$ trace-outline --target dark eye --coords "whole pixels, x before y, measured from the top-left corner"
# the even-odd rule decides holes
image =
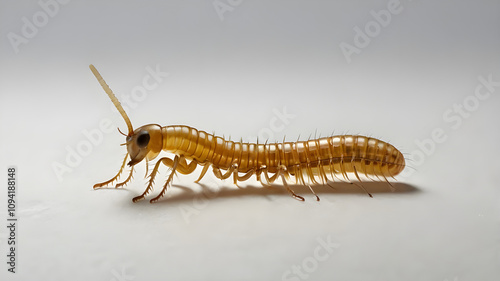
[[[141,148],[145,148],[148,144],[150,140],[150,136],[148,132],[145,132],[138,136],[137,141],[137,145]]]

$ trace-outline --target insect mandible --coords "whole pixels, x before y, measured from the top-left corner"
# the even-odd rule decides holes
[[[396,176],[405,168],[405,160],[401,152],[389,143],[374,138],[356,135],[343,135],[326,137],[304,141],[256,144],[231,141],[188,126],[181,125],[165,126],[154,124],[145,125],[134,130],[129,118],[120,103],[94,66],[90,65],[91,70],[127,124],[128,132],[126,139],[127,153],[117,175],[107,181],[93,185],[95,189],[108,185],[116,181],[126,166],[130,166],[130,172],[125,181],[116,184],[116,188],[124,185],[131,180],[135,165],[145,160],[147,169],[148,162],[153,160],[163,151],[173,154],[173,159],[164,156],[158,160],[149,176],[149,183],[142,194],[133,198],[133,203],[143,199],[153,188],[155,178],[161,164],[169,167],[171,171],[160,193],[149,202],[153,203],[163,197],[176,172],[187,174],[193,173],[198,165],[203,166],[200,177],[194,182],[200,181],[211,166],[215,176],[220,179],[233,178],[234,185],[253,176],[264,185],[269,185],[280,179],[288,192],[296,199],[304,201],[303,197],[296,194],[287,183],[293,176],[296,184],[308,186],[311,192],[319,199],[311,185],[326,184],[341,176],[350,183],[354,183],[349,179],[348,174],[353,174],[361,183],[360,174],[372,179],[383,180],[390,184],[387,178]],[[371,197],[373,196],[360,184],[356,184]]]

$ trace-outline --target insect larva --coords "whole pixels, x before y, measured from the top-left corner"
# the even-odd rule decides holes
[[[405,160],[401,152],[392,145],[377,139],[363,136],[347,135],[326,137],[304,141],[260,144],[235,142],[186,126],[162,126],[155,124],[146,125],[134,130],[128,117],[117,99],[94,66],[90,64],[90,68],[126,122],[128,129],[126,137],[127,154],[117,175],[108,181],[94,185],[94,189],[108,185],[118,179],[126,164],[129,156],[130,173],[126,180],[115,186],[119,187],[130,181],[134,170],[134,166],[143,160],[152,161],[163,151],[175,154],[174,159],[163,157],[158,160],[149,176],[149,182],[143,194],[133,198],[133,202],[143,199],[152,190],[155,178],[161,164],[171,168],[171,172],[159,195],[149,201],[153,203],[164,195],[175,173],[191,174],[199,164],[204,167],[196,183],[202,179],[211,166],[217,179],[233,178],[233,182],[246,181],[253,175],[265,186],[281,179],[287,191],[295,198],[302,201],[305,199],[297,194],[286,184],[290,177],[295,177],[295,183],[308,186],[312,193],[319,199],[310,184],[327,184],[340,176],[352,183],[347,175],[353,175],[360,181],[360,174],[370,178],[382,179],[386,181],[388,177],[394,177],[405,168]]]

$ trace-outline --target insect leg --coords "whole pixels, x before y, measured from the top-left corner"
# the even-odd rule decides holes
[[[153,203],[157,201],[162,197],[163,197],[166,191],[168,186],[171,182],[180,162],[184,161],[185,162],[184,156],[180,156],[176,155],[172,163],[172,160],[168,158],[164,158],[161,162],[167,166],[171,167],[172,170],[162,190],[159,195],[154,198],[150,200],[150,203]]]
[[[277,173],[271,177],[271,180],[274,181],[277,177],[281,177],[283,184],[289,193],[296,199],[301,201],[305,201],[306,200],[302,197],[296,194],[295,193],[288,185],[286,181],[285,176],[287,174],[286,170],[286,166],[282,165],[281,165]]]
[[[260,168],[257,168],[255,172],[256,178],[256,180],[262,183],[262,180],[260,174],[261,176],[262,170],[263,167],[258,167]]]
[[[311,186],[312,185],[307,184],[309,185],[307,185],[310,190],[313,194],[314,195],[315,195],[317,201],[320,201],[320,198],[319,197],[315,192]]]
[[[240,181],[244,181],[249,179],[254,173],[254,169],[251,170],[242,176],[239,176],[238,165],[237,163],[233,163],[229,169],[223,174],[219,168],[214,167],[213,170],[214,175],[218,178],[224,180],[228,178],[232,175],[233,175],[233,181],[235,185],[239,187],[237,182]]]
[[[306,185],[305,178],[304,180],[304,175],[302,167],[298,167],[296,170],[296,178],[302,185]]]
[[[324,167],[321,163],[321,161],[318,165],[318,168],[319,176],[321,180],[323,185],[327,183],[328,182],[328,178],[325,171]]]
[[[128,152],[125,156],[125,157],[119,171],[116,176],[115,176],[109,180],[104,182],[95,184],[93,187],[94,189],[98,189],[99,188],[107,185],[113,182],[119,177],[123,170],[127,162],[128,154]]]
[[[318,184],[318,183],[314,178],[314,174],[311,168],[308,163],[308,165],[306,167],[306,172],[309,178],[313,183],[314,184]],[[313,189],[311,185],[312,184],[306,183],[308,184],[303,183],[305,184],[303,185],[307,185],[311,192],[316,196],[316,200],[319,201],[320,201],[319,197],[318,196]],[[320,167],[319,165],[319,169],[322,169],[321,165]]]
[[[200,165],[204,165],[201,173],[199,177],[195,182],[196,183],[198,183],[205,175],[211,165],[212,164],[206,163]]]
[[[372,198],[373,198],[372,194],[369,193],[361,184],[362,183],[358,184],[353,182],[349,180],[350,183],[353,184],[357,185],[359,187],[363,190]],[[357,172],[356,167],[357,166],[353,166],[354,168],[354,173],[358,180],[361,182],[361,181]]]
[[[307,164],[305,169],[306,173],[308,176],[310,180],[313,184],[317,184],[319,183],[315,180],[314,173],[311,168],[310,164]]]
[[[279,172],[276,172],[273,176],[269,177],[267,169],[263,170],[264,175],[268,184],[270,184],[274,183],[274,182],[277,178],[279,176]]]
[[[226,174],[222,174],[220,168],[213,167],[213,172],[216,177],[222,180],[224,180],[230,177],[233,172],[234,168],[235,170],[234,166],[232,166],[224,173]]]
[[[338,180],[338,177],[336,175],[336,171],[334,166],[333,159],[330,159],[330,163],[329,161],[328,167],[330,172],[331,177],[331,181],[334,182],[336,177]],[[334,187],[327,182],[328,183],[326,184],[334,189],[336,188]]]
[[[233,183],[238,187],[239,187],[238,182],[238,164],[234,163],[232,164],[233,176]]]
[[[341,157],[340,162],[340,166],[341,174],[343,175],[344,179],[350,182],[349,178],[348,177],[347,173],[345,169],[344,161],[344,157]]]
[[[127,178],[127,179],[120,183],[116,184],[115,188],[117,188],[124,185],[129,182],[132,178],[134,170],[134,166],[132,166],[128,177]]]
[[[166,157],[164,157],[157,161],[153,170],[149,176],[150,178],[148,185],[145,191],[140,195],[133,198],[133,202],[136,202],[140,200],[144,199],[145,196],[151,191],[154,184],[154,180],[159,168],[159,166],[164,160],[168,160],[172,161],[172,160]]]
[[[259,169],[257,173],[257,178],[261,183],[264,186],[270,186],[269,177],[267,173],[267,167],[264,165],[262,165]],[[263,178],[266,178],[267,183],[263,181]],[[263,177],[259,174],[264,174],[264,177]]]
[[[233,172],[233,176],[234,184],[238,186],[239,187],[237,183],[239,181],[245,181],[249,179],[255,172],[255,171],[256,170],[252,169],[243,175],[241,176],[239,176],[237,168],[237,164]]]
[[[390,189],[393,193],[395,191],[395,187],[389,182],[386,176],[387,175],[385,174],[390,175],[389,168],[388,170],[388,165],[386,164],[382,166],[381,169],[383,179],[387,182],[390,187]],[[385,168],[386,171],[384,171],[384,166]]]
[[[198,163],[196,160],[192,160],[188,165],[186,161],[183,157],[183,159],[181,159],[177,168],[177,171],[182,174],[186,175],[192,173],[196,168]]]
[[[272,184],[279,177],[281,177],[283,184],[289,193],[296,199],[301,201],[305,201],[306,200],[302,197],[296,194],[295,193],[288,185],[286,181],[285,176],[288,176],[286,166],[282,165],[280,165],[277,172],[273,175],[274,176],[269,177],[267,169],[262,169],[262,171],[268,183]]]

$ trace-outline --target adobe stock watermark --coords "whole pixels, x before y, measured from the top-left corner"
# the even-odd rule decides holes
[[[473,112],[477,111],[479,108],[481,103],[483,103],[490,98],[500,85],[500,81],[494,81],[491,73],[486,78],[482,76],[478,76],[478,83],[475,88],[473,94],[467,96],[459,103],[455,103],[449,108],[442,113],[443,121],[449,125],[453,130],[457,130],[462,126],[464,119],[470,118]],[[417,149],[411,152],[410,157],[412,160],[412,166],[415,168],[422,165],[428,157],[434,154],[436,149],[437,145],[444,143],[448,138],[446,130],[441,127],[436,127],[430,132],[430,137],[422,140],[416,139],[415,142]],[[414,169],[404,169],[401,175],[403,177],[410,177],[415,171]]]
[[[81,131],[82,139],[73,146],[65,145],[66,156],[63,162],[53,161],[51,166],[60,183],[64,180],[64,175],[70,173],[82,163],[85,158],[92,152],[94,148],[102,144],[105,135],[116,131],[117,125],[109,118],[102,118],[96,127],[89,129],[84,129]],[[135,86],[128,95],[124,94],[117,97],[120,101],[125,111],[129,113],[139,105],[139,103],[145,100],[151,91],[155,90],[164,80],[170,73],[160,71],[159,65],[155,65],[155,69],[149,66],[145,67],[146,75],[143,77],[141,86]],[[112,111],[118,112],[111,102]]]
[[[221,22],[225,20],[225,18],[224,14],[229,13],[227,12],[232,12],[239,6],[243,3],[243,0],[216,0],[213,2],[213,6]]]
[[[113,276],[110,280],[111,281],[131,281],[135,279],[135,276],[131,275],[132,274],[127,274],[127,270],[130,265],[123,265],[120,272],[115,269],[113,269],[112,268],[111,273]]]
[[[40,29],[44,27],[49,23],[50,19],[55,17],[60,11],[62,7],[70,2],[70,0],[39,0],[38,5],[40,6],[41,10],[36,11],[30,18],[26,17],[21,17],[22,26],[19,34],[14,32],[10,32],[6,35],[15,53],[18,54],[20,50],[19,47],[23,44],[28,44],[30,39],[33,39],[38,33]]]
[[[313,250],[312,255],[306,257],[297,265],[292,265],[290,269],[286,270],[282,275],[281,280],[286,281],[296,281],[305,280],[309,279],[311,274],[317,270],[322,262],[326,261],[333,254],[334,250],[340,247],[340,243],[333,242],[329,234],[325,239],[319,237],[315,240],[317,240],[318,244]]]
[[[347,62],[351,64],[352,58],[350,57],[354,54],[359,55],[363,49],[367,47],[370,43],[372,39],[378,36],[381,32],[382,28],[386,28],[391,22],[393,16],[401,13],[403,9],[399,0],[390,0],[387,4],[387,9],[383,9],[377,12],[373,10],[370,11],[370,15],[372,16],[373,20],[367,22],[362,29],[356,25],[353,29],[354,31],[353,45],[345,42],[340,42],[339,46]]]
[[[220,191],[220,184],[222,181],[218,181],[214,178],[207,174],[199,183],[207,188],[202,192],[195,195],[191,203],[192,204],[183,204],[179,205],[179,211],[185,222],[187,224],[191,223],[192,218],[197,216],[209,205],[209,200],[217,197]]]
[[[278,133],[284,131],[286,127],[290,124],[290,121],[296,118],[296,114],[291,114],[287,112],[287,107],[284,105],[281,111],[276,108],[272,108],[273,115],[269,121],[269,125],[259,130],[257,137],[251,136],[247,139],[251,140],[255,139],[262,140],[268,140],[272,142],[276,141],[275,138],[275,133]]]

